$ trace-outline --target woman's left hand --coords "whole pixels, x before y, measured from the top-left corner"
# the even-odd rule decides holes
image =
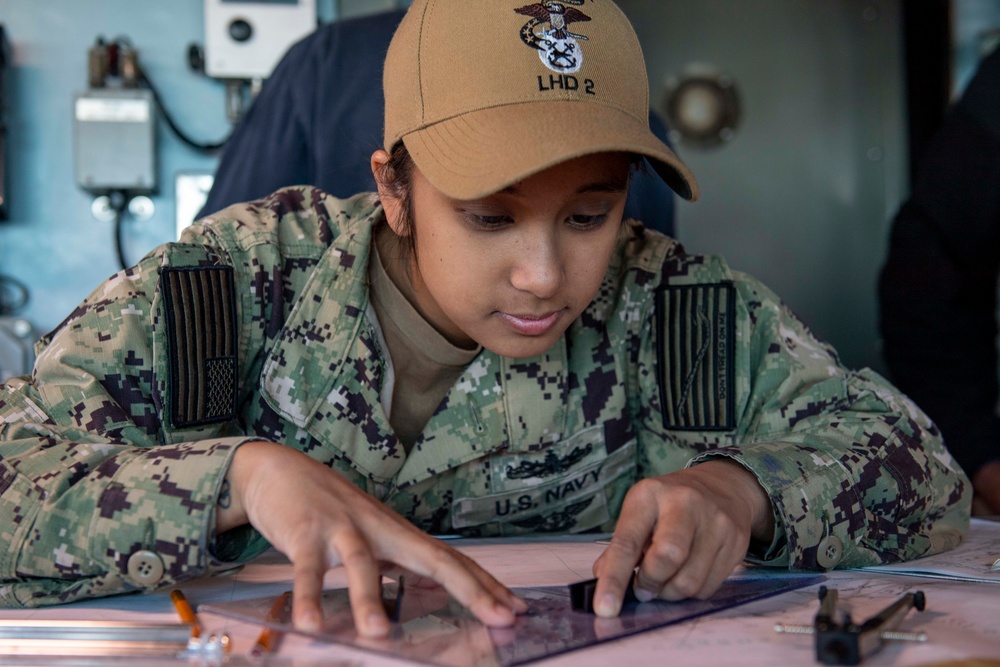
[[[737,462],[717,459],[659,477],[640,480],[626,495],[615,531],[608,548],[595,562],[593,570],[598,582],[594,599],[594,610],[599,616],[612,617],[619,613],[625,591],[634,578],[634,590],[639,599],[645,601],[655,598],[678,600],[692,597],[703,599],[713,594],[746,555],[751,537],[760,542],[770,543],[775,524],[769,498],[753,474]]]

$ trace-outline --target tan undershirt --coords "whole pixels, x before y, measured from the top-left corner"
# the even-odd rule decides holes
[[[397,286],[386,270],[382,255],[390,262],[398,256],[386,235],[391,235],[392,231],[382,227],[376,231],[373,258],[369,265],[369,278],[371,286],[371,300],[392,362],[394,377],[391,402],[387,409],[390,424],[408,452],[412,447],[436,409],[465,368],[478,354],[481,348],[465,349],[453,345],[418,312],[406,295],[414,294],[406,271],[392,271],[403,284]]]

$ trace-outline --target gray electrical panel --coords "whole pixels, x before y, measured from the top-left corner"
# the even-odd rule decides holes
[[[155,190],[157,181],[155,154],[155,120],[152,93],[144,89],[94,89],[74,95],[74,165],[77,184],[82,188],[95,193],[104,193],[116,190],[126,190],[134,194],[151,193]]]

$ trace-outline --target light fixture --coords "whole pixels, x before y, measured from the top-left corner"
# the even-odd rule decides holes
[[[692,67],[680,76],[670,77],[666,83],[666,114],[671,136],[674,141],[701,148],[709,148],[730,141],[734,138],[741,117],[740,100],[736,85],[732,77],[704,67]]]

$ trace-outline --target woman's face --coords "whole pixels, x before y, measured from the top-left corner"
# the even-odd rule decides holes
[[[441,193],[414,168],[411,193],[416,242],[411,271],[417,309],[445,336],[460,346],[476,343],[500,355],[518,358],[535,356],[549,349],[589,304],[599,288],[618,238],[627,192],[630,160],[627,154],[609,153],[582,157],[562,163],[492,195],[477,200],[455,200]],[[397,233],[405,233],[399,223],[398,206],[383,196],[388,222]]]

